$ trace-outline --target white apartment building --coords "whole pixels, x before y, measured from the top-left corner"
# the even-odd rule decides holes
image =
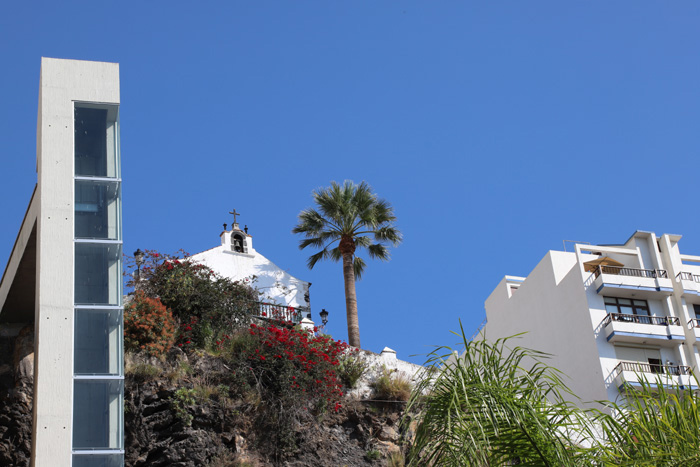
[[[690,371],[698,374],[700,335],[700,257],[681,253],[679,247],[680,235],[664,234],[658,238],[653,232],[636,231],[623,245],[595,245],[576,243],[572,251],[549,251],[527,277],[505,276],[485,302],[487,322],[482,332],[489,341],[524,333],[509,344],[535,349],[552,354],[547,363],[563,372],[567,384],[580,399],[579,405],[587,407],[596,406],[595,401],[619,401],[625,392],[639,386],[642,378],[653,383],[658,377],[666,384],[676,384],[686,387],[696,387]]]

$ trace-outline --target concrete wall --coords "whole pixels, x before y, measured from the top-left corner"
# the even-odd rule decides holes
[[[37,276],[35,322],[36,334],[34,419],[33,438],[33,465],[59,467],[71,465],[71,457],[73,390],[73,341],[74,207],[73,202],[74,180],[74,101],[119,104],[119,64],[42,58],[37,133],[38,201]]]

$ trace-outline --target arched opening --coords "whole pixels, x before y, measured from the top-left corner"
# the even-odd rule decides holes
[[[247,246],[245,237],[241,234],[237,233],[233,233],[231,236],[231,247],[232,251],[239,253],[247,253]]]

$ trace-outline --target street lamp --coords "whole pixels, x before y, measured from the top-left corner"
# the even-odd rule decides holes
[[[321,318],[324,327],[328,322],[328,318],[329,312],[324,309],[322,309],[322,310],[319,314]]]
[[[134,252],[134,256],[137,267],[137,271],[136,276],[137,280],[140,280],[140,268],[141,266],[144,262],[144,258],[145,254],[139,249],[138,249]]]

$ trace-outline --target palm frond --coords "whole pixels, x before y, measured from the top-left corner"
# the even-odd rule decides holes
[[[324,249],[310,256],[308,260],[307,261],[307,266],[312,270],[316,263],[322,259],[326,259],[329,255],[329,251],[328,250],[324,248]]]
[[[319,236],[307,238],[300,241],[299,245],[299,249],[303,249],[307,247],[307,246],[311,246],[319,248],[323,248],[327,247],[334,242],[340,240],[340,238],[334,230],[330,232],[319,232],[318,235]]]
[[[402,236],[400,232],[395,227],[391,226],[383,226],[373,232],[374,234],[375,240],[380,241],[389,242],[394,246],[398,246],[402,240]]]
[[[324,231],[325,230],[332,230],[334,226],[322,216],[315,209],[306,209],[299,214],[299,223],[293,228],[292,232],[296,234],[300,233],[309,236],[315,236]]]
[[[361,278],[361,277],[364,271],[366,265],[363,259],[359,257],[355,257],[353,263],[354,275],[356,280],[362,279]]]
[[[368,248],[372,243],[371,239],[369,237],[365,236],[355,236],[354,241],[356,248]]]
[[[329,251],[329,255],[328,258],[335,262],[342,260],[342,255],[338,246]]]
[[[367,248],[370,258],[375,259],[379,259],[387,262],[390,258],[390,254],[388,248],[381,244],[372,244]]]

